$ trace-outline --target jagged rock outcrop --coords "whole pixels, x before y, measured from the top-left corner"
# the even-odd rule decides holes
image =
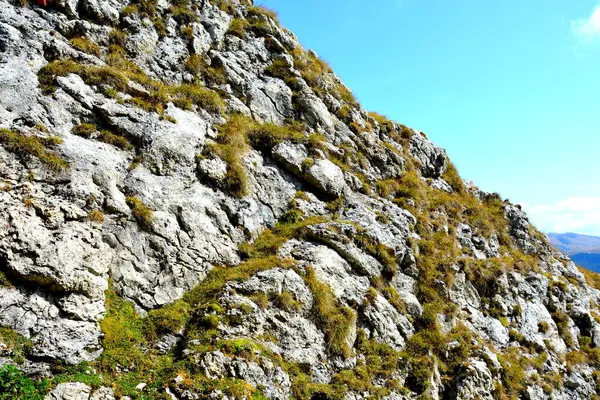
[[[424,397],[439,399],[589,399],[599,394],[600,340],[600,278],[580,270],[535,230],[520,207],[462,181],[444,150],[431,143],[424,134],[362,109],[350,91],[314,52],[302,49],[293,34],[280,26],[274,13],[245,0],[54,0],[46,6],[0,0],[0,388],[21,399],[32,393],[48,399],[110,400],[115,398],[224,399],[415,399]]]

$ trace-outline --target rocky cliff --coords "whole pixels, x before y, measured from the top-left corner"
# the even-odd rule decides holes
[[[303,50],[292,33],[281,27],[274,12],[241,0],[52,0],[45,6],[0,0],[0,399],[328,399],[591,399],[599,392],[600,340],[600,278],[580,271],[531,226],[520,208],[461,179],[443,150],[432,144],[423,133],[362,109],[349,90],[314,52]]]

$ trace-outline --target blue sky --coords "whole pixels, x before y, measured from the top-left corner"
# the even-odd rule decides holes
[[[268,6],[278,12],[283,25],[293,31],[304,46],[313,49],[328,62],[366,108],[423,131],[437,144],[444,147],[464,178],[471,180],[484,190],[495,191],[526,208],[535,224],[544,231],[570,231],[600,235],[600,0],[510,0],[499,2],[476,0],[302,0],[256,0],[257,4]]]

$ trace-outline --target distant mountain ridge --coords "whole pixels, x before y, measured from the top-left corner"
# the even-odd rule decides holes
[[[566,233],[562,234],[556,233],[547,233],[551,243],[559,250],[568,254],[587,253],[591,253],[595,254],[600,253],[600,237],[585,235],[574,233]]]
[[[593,271],[600,272],[600,237],[571,233],[560,234],[556,233],[548,233],[551,244],[561,251],[568,254],[575,263],[582,267],[589,269]]]

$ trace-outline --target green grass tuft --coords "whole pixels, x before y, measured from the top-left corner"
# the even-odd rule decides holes
[[[27,156],[31,156],[38,159],[48,168],[53,171],[63,171],[69,167],[69,163],[61,157],[53,150],[58,144],[62,143],[61,139],[52,136],[44,138],[32,135],[26,135],[15,131],[4,129],[0,129],[0,144],[6,149],[22,157]]]

